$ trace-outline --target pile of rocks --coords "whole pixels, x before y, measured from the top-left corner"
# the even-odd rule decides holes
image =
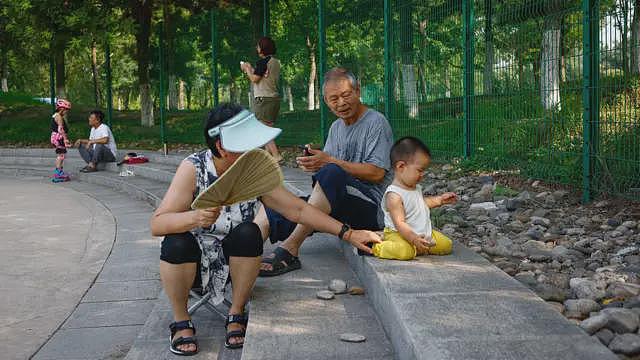
[[[454,190],[460,197],[459,203],[431,211],[434,223],[455,240],[460,241],[533,290],[541,297],[616,353],[631,356],[640,355],[640,337],[637,332],[640,312],[640,204],[615,200],[601,201],[585,206],[580,203],[580,194],[564,189],[553,190],[537,181],[523,182],[517,192],[498,185],[497,176],[468,176],[450,166],[434,167],[426,176],[423,187],[427,196]]]

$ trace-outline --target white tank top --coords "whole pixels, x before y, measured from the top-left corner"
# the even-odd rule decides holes
[[[392,184],[386,190],[381,204],[384,215],[384,219],[385,227],[395,231],[397,231],[390,214],[386,206],[386,197],[389,192],[396,193],[401,197],[405,212],[405,221],[417,235],[432,236],[432,228],[430,218],[430,210],[425,204],[421,185],[416,185],[416,190],[407,190]]]

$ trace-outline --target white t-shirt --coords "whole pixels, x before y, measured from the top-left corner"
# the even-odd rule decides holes
[[[430,211],[424,200],[421,185],[416,185],[416,190],[407,190],[392,184],[385,191],[381,204],[384,215],[384,219],[385,227],[395,231],[397,231],[390,214],[386,206],[386,197],[389,192],[396,193],[401,197],[405,212],[405,221],[417,235],[432,236],[432,227],[430,217]]]
[[[102,138],[107,137],[109,138],[107,146],[111,151],[116,158],[117,154],[117,149],[114,137],[110,129],[107,125],[103,123],[96,128],[91,127],[90,133],[89,140],[94,140]],[[93,144],[94,150],[96,144]]]

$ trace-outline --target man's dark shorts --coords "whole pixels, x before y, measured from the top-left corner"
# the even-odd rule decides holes
[[[347,185],[355,183],[355,179],[340,167],[334,164],[328,164],[319,170],[313,177],[313,185],[319,184],[327,198],[331,207],[331,211],[330,216],[339,221],[348,224],[354,229],[381,230],[381,227],[378,222],[378,205],[374,204],[359,197],[347,193]],[[270,227],[270,232],[269,236],[272,243],[285,240],[293,231],[297,224],[290,221],[270,208],[265,208]],[[305,196],[305,201],[309,198]]]

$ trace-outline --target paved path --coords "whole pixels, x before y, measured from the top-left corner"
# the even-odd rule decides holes
[[[0,329],[0,352],[2,359],[25,359],[38,350],[75,308],[96,277],[111,249],[116,232],[114,219],[106,208],[92,198],[67,188],[47,183],[6,178],[0,178],[0,275],[0,321],[3,325]]]

